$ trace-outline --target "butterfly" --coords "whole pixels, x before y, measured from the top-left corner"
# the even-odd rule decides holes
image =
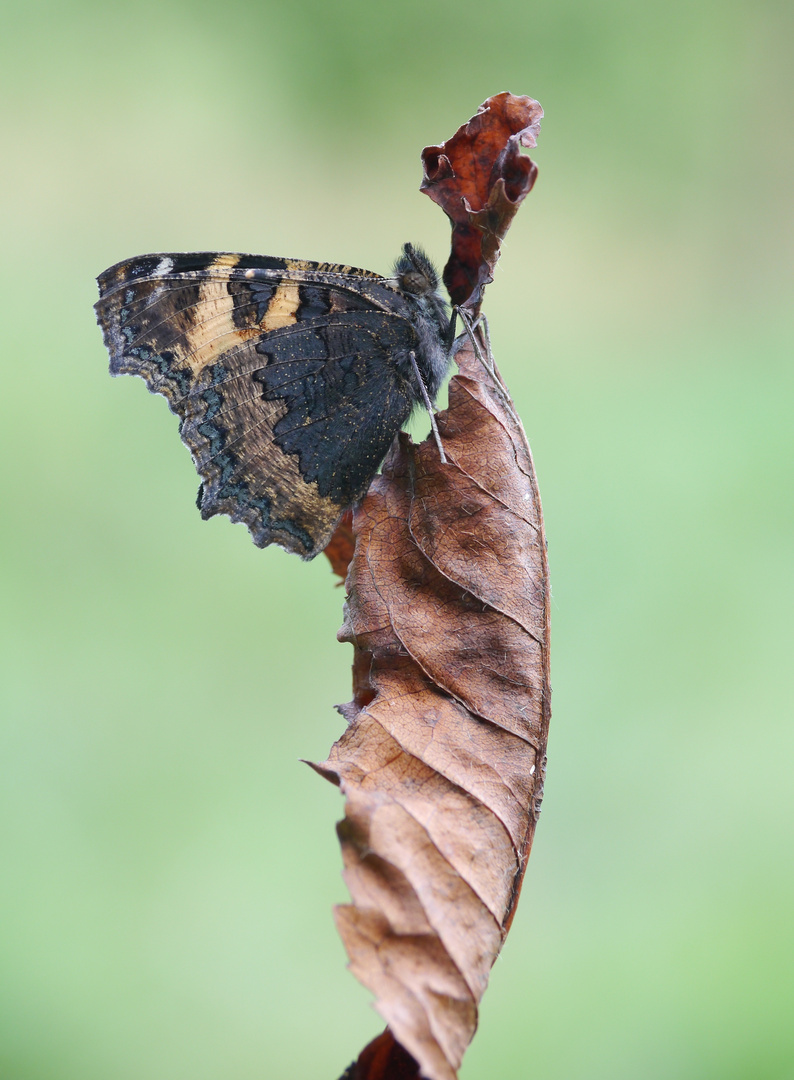
[[[180,436],[189,449],[202,481],[196,501],[204,519],[220,513],[245,523],[258,547],[275,543],[309,560],[324,550],[343,511],[363,496],[396,435],[417,405],[431,405],[449,368],[454,322],[440,293],[437,274],[424,252],[406,243],[390,278],[349,266],[233,253],[151,254],[121,262],[100,274],[96,313],[110,357],[110,373],[141,375],[151,392],[162,394],[180,419]]]

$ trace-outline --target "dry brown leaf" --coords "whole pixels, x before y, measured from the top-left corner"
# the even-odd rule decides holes
[[[468,341],[456,354],[460,372],[450,383],[450,408],[437,418],[448,463],[442,465],[432,441],[417,447],[404,435],[353,518],[357,544],[347,581],[349,596],[341,639],[355,644],[355,699],[342,710],[351,724],[318,770],[341,786],[348,802],[339,830],[352,904],[337,909],[337,923],[357,977],[377,996],[376,1006],[396,1038],[431,1080],[452,1080],[476,1028],[478,1004],[515,909],[540,805],[549,715],[547,564],[541,510],[531,456],[522,428],[499,381],[475,355]]]
[[[329,543],[324,549],[324,553],[331,563],[332,572],[338,575],[342,579],[337,585],[343,584],[354,553],[355,541],[352,530],[352,512],[349,508],[342,516],[333,534]]]
[[[523,430],[479,327],[456,351],[459,372],[449,383],[449,408],[436,418],[447,460],[444,464],[432,439],[418,446],[402,434],[351,520],[355,547],[347,577],[348,597],[340,639],[354,644],[354,699],[340,709],[350,725],[317,771],[341,787],[347,803],[338,829],[351,904],[337,907],[336,920],[354,973],[373,993],[388,1027],[344,1074],[348,1080],[454,1080],[477,1025],[478,1005],[514,914],[540,807],[550,711],[548,573],[541,507],[531,453]],[[424,186],[453,219],[453,251],[447,268],[459,299],[475,310],[517,206],[533,184],[536,168],[518,149],[534,137],[542,110],[532,99],[499,94],[435,154],[434,176]],[[337,573],[350,555],[349,534],[334,547]]]

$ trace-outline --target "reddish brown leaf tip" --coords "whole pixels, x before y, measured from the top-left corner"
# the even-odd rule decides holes
[[[348,509],[342,516],[330,541],[324,550],[324,553],[331,563],[332,572],[342,578],[338,585],[343,584],[347,575],[348,568],[353,556],[355,548],[355,541],[352,530],[352,510]]]
[[[417,1062],[394,1038],[390,1031],[387,1029],[366,1046],[355,1063],[346,1070],[340,1080],[419,1080],[420,1074]]]
[[[477,113],[445,143],[425,148],[422,153],[424,173],[421,189],[442,207],[452,222],[452,251],[442,276],[453,304],[477,310],[481,302],[484,286],[493,280],[493,271],[499,256],[501,243],[520,204],[532,188],[537,176],[537,166],[519,148],[536,146],[544,110],[534,99],[505,92],[490,98],[481,105]]]

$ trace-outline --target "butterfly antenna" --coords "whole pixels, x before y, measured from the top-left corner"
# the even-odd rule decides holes
[[[412,350],[409,354],[413,369],[417,379],[424,402],[430,418],[431,426],[435,441],[438,447],[441,463],[447,464],[447,461],[436,423],[433,407],[417,364],[414,352]]]

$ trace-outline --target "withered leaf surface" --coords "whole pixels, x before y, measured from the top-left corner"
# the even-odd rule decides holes
[[[347,575],[348,569],[354,553],[355,541],[352,530],[352,512],[349,508],[342,516],[336,527],[329,543],[324,549],[324,553],[331,563],[332,572],[342,579],[337,585],[342,584]]]
[[[395,1037],[430,1080],[453,1080],[476,1027],[478,1004],[514,912],[540,806],[550,710],[547,567],[541,508],[530,451],[522,428],[496,370],[489,370],[465,339],[456,356],[460,372],[450,383],[449,408],[437,418],[448,463],[443,465],[432,440],[416,446],[403,435],[352,518],[357,547],[347,577],[348,601],[340,639],[354,643],[354,700],[341,708],[350,726],[317,770],[340,786],[346,798],[345,817],[338,829],[352,904],[339,907],[335,917],[355,974],[376,996],[376,1006]],[[363,1055],[351,1077],[392,1079],[405,1074],[386,1063],[381,1072],[370,1072]]]
[[[481,105],[476,115],[458,130],[452,138],[438,146],[426,147],[422,154],[425,173],[421,188],[442,207],[452,222],[452,251],[443,273],[443,279],[453,304],[478,310],[484,286],[492,280],[501,242],[519,206],[534,184],[537,174],[537,167],[519,148],[536,146],[543,110],[533,98],[503,92],[490,98]]]

